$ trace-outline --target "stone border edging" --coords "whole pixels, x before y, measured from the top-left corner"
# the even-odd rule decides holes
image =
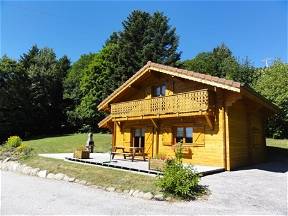
[[[173,200],[172,199],[171,197],[164,197],[164,195],[160,193],[155,195],[150,192],[144,192],[137,190],[126,190],[122,191],[121,189],[114,189],[116,188],[110,186],[105,188],[100,186],[94,185],[84,180],[80,180],[73,177],[70,177],[62,173],[53,174],[55,173],[50,173],[46,170],[42,170],[39,168],[35,168],[22,164],[17,161],[10,161],[8,157],[4,161],[0,161],[0,169],[5,171],[9,171],[21,173],[26,175],[35,176],[42,178],[52,179],[57,180],[61,180],[72,183],[76,183],[88,186],[92,186],[98,189],[102,189],[109,192],[114,192],[123,193],[134,197],[141,198],[148,200],[169,201]]]

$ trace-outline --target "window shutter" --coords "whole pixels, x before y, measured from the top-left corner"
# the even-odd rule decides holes
[[[123,128],[123,145],[127,147],[130,147],[131,145],[131,136],[132,130],[129,128]]]
[[[152,155],[153,143],[153,128],[151,127],[146,127],[145,134],[145,153],[149,155],[150,156]]]
[[[162,130],[162,144],[166,146],[171,146],[173,143],[173,132],[171,127],[163,127]]]
[[[193,143],[201,145],[204,145],[205,143],[205,139],[204,126],[202,127],[193,127]]]

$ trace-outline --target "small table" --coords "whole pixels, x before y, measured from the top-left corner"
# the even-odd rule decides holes
[[[130,152],[132,153],[131,157],[132,155],[132,163],[134,160],[135,156],[143,156],[143,160],[145,161],[146,160],[145,155],[144,148],[142,147],[130,147]]]
[[[125,147],[123,146],[113,146],[112,148],[111,155],[113,160],[115,155],[115,154],[119,154],[123,155],[123,156],[125,160],[127,155],[128,157],[130,154],[129,152],[125,152]],[[122,150],[122,152],[118,152],[117,150]]]

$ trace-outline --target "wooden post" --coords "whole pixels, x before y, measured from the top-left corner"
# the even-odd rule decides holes
[[[112,133],[112,146],[113,148],[116,144],[116,129],[117,125],[115,121],[113,126]]]
[[[230,171],[231,170],[230,157],[230,146],[228,145],[230,145],[229,141],[230,143],[229,134],[229,127],[228,110],[228,106],[225,106],[224,111],[225,125],[224,123],[225,127],[225,149],[226,155],[225,153],[226,163],[226,170]]]

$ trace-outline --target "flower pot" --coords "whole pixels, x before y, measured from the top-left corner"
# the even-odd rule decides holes
[[[85,150],[80,149],[82,150],[80,150],[78,149],[74,151],[74,153],[73,157],[79,159],[89,159],[89,155],[90,157],[89,151]]]

